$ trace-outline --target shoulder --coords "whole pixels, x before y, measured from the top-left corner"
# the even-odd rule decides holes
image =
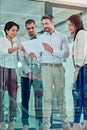
[[[61,42],[63,42],[67,43],[68,41],[68,40],[65,34],[64,34],[60,32],[57,32],[56,30],[56,38],[57,36],[59,40],[60,39]]]
[[[85,30],[81,30],[78,32],[76,37],[81,37],[79,38],[84,37],[86,36],[87,38],[87,32]]]
[[[0,41],[5,41],[7,39],[4,37],[0,37]]]
[[[44,33],[38,36],[37,39],[41,40],[45,38],[47,34],[45,31]]]
[[[45,32],[43,34],[38,37],[43,37],[49,33]]]
[[[56,35],[63,39],[67,38],[66,37],[66,35],[60,32],[56,31],[55,30]]]
[[[0,37],[0,43],[6,42],[4,43],[8,42],[7,41],[5,37]]]

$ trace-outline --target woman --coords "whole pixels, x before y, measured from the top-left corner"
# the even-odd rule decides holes
[[[15,68],[17,67],[17,51],[20,47],[21,46],[17,46],[13,41],[13,40],[16,36],[18,32],[19,28],[19,25],[11,21],[7,22],[4,28],[4,31],[6,35],[4,38],[0,38],[0,120],[1,130],[6,130],[6,126],[4,120],[4,93],[6,88],[4,87],[8,86],[7,87],[9,98],[9,125],[8,129],[10,130],[13,130],[13,123],[16,110],[16,105],[17,89],[17,79],[16,72]]]
[[[78,94],[78,96],[74,96],[73,94],[74,102],[74,111],[75,111],[74,115],[74,119],[73,130],[81,130],[79,129],[83,130],[87,130],[87,33],[84,28],[83,23],[80,16],[77,14],[75,14],[71,16],[68,19],[68,25],[70,32],[74,34],[74,38],[73,42],[74,40],[73,49],[73,59],[75,67],[74,76],[74,83],[76,88],[75,88]],[[80,120],[82,112],[83,110],[83,116],[84,120],[82,129],[81,128]]]

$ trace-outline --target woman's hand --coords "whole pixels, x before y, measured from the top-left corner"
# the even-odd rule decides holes
[[[73,78],[74,82],[74,84],[77,80],[78,75],[80,68],[81,67],[75,67],[74,76],[74,80]]]

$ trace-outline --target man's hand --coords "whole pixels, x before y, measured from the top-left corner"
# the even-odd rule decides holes
[[[33,73],[29,73],[29,79],[33,80],[34,78],[34,77]]]
[[[48,44],[46,43],[42,43],[45,50],[46,50],[51,53],[53,52],[53,48]]]
[[[36,53],[31,52],[29,55],[30,58],[33,59],[37,59],[36,55],[34,54]]]

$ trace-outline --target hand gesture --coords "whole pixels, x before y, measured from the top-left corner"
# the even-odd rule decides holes
[[[29,55],[30,58],[33,59],[37,59],[36,55],[34,54],[36,53],[31,52]]]
[[[25,51],[24,47],[22,45],[18,45],[20,50],[23,51]]]
[[[43,46],[45,50],[51,53],[53,52],[53,48],[48,44],[46,43],[42,43]]]

